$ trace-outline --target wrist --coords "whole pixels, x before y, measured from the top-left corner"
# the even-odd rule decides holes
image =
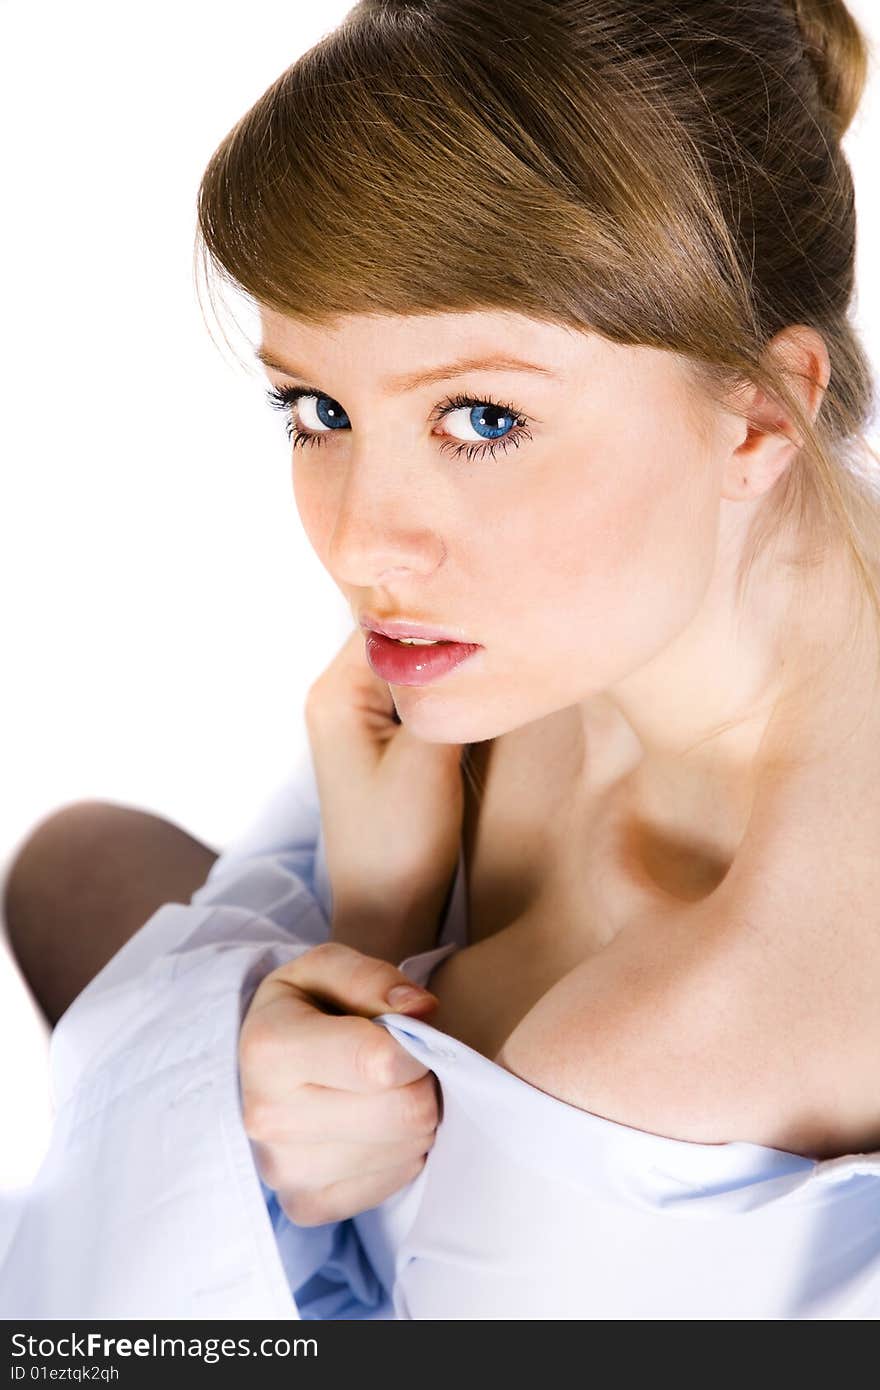
[[[366,954],[376,956],[394,963],[432,947],[435,942],[445,895],[436,892],[408,903],[398,895],[389,895],[380,904],[365,898],[338,898],[334,895],[329,939],[345,943]]]

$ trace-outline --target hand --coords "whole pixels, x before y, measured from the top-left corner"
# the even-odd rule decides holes
[[[319,792],[326,858],[333,898],[333,938],[390,960],[433,947],[440,913],[459,855],[464,803],[460,744],[431,744],[415,737],[398,722],[389,684],[375,675],[366,658],[364,633],[359,627],[350,635],[335,658],[307,692],[305,718]]]
[[[426,1013],[437,1004],[435,996],[412,985],[397,967],[338,943],[322,943],[266,976],[257,988],[243,1022],[238,1046],[244,1124],[261,1177],[276,1193],[282,1209],[293,1222],[307,1226],[343,1219],[375,1206],[419,1175],[433,1142],[439,1117],[439,1087],[436,1077],[371,1018],[385,1012]],[[388,1001],[389,990],[402,984],[416,990],[416,1005]],[[345,1010],[348,1017],[326,1012],[320,1003]]]

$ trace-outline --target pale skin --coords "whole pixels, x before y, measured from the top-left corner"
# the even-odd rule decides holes
[[[426,744],[475,743],[486,785],[480,804],[469,798],[464,824],[471,943],[437,967],[429,985],[440,1001],[430,1021],[561,1100],[622,1123],[698,1143],[748,1140],[820,1158],[880,1147],[877,903],[880,806],[874,634],[855,627],[856,586],[841,551],[830,550],[807,572],[785,566],[801,541],[794,533],[760,563],[739,607],[732,583],[749,521],[798,454],[798,442],[786,418],[755,389],[752,423],[697,397],[678,358],[502,313],[343,318],[320,330],[264,309],[262,349],[291,370],[266,369],[273,385],[313,384],[349,425],[328,432],[308,396],[293,409],[295,423],[324,443],[293,450],[294,495],[308,540],[353,611],[434,622],[484,646],[478,657],[431,686],[391,688],[402,726]],[[514,406],[532,436],[493,457],[456,458],[438,443],[481,445],[465,408],[437,421],[436,404],[458,392]],[[774,343],[814,418],[831,371],[822,337],[798,324]],[[544,374],[480,368],[404,392],[385,379],[464,357],[496,357],[502,352],[545,366]]]

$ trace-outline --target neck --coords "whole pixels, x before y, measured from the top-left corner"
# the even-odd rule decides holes
[[[734,604],[732,576],[719,573],[697,615],[675,642],[622,682],[578,706],[584,754],[578,793],[594,801],[597,789],[609,785],[623,786],[632,821],[649,825],[676,845],[709,845],[712,857],[732,863],[764,790],[795,782],[808,766],[832,766],[843,746],[858,758],[859,737],[877,747],[876,689],[878,638],[867,614],[858,626],[861,597],[848,556],[839,548],[792,580],[792,568],[780,564],[754,576],[743,606]]]

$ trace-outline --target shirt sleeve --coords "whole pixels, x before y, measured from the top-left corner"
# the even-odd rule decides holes
[[[165,903],[101,970],[61,1017],[50,1038],[50,1074],[55,1112],[49,1147],[35,1181],[22,1198],[0,1266],[0,1307],[5,1318],[339,1318],[392,1316],[389,1298],[366,1256],[351,1220],[300,1228],[282,1213],[274,1193],[261,1181],[242,1121],[237,1042],[243,1016],[262,977],[328,937],[328,885],[316,884],[316,852],[321,830],[318,804],[305,759],[294,781],[281,791],[258,823],[227,847],[189,903]]]

